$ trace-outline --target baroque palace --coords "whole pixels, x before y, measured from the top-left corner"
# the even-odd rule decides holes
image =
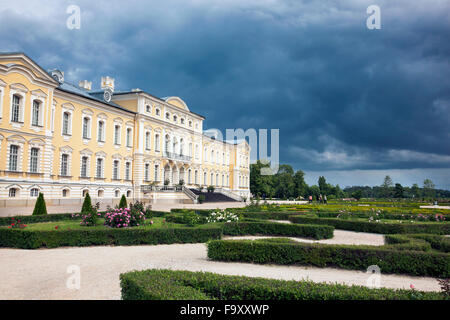
[[[114,91],[114,78],[102,77],[100,91],[91,91],[92,82],[85,80],[79,82],[78,86],[64,81],[64,73],[59,70],[44,70],[24,53],[1,53],[0,58],[0,199],[6,205],[31,205],[40,192],[53,204],[78,203],[87,192],[97,201],[114,204],[123,194],[130,198],[150,203],[161,202],[174,202],[197,203],[199,187],[214,186],[215,191],[236,200],[249,197],[249,183],[250,147],[245,140],[229,142],[217,140],[203,133],[203,117],[191,111],[183,100],[178,97],[158,98],[142,90]]]

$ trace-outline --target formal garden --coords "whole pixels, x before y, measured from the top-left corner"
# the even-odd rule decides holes
[[[0,218],[0,247],[29,249],[80,246],[181,244],[186,243],[205,243],[207,247],[207,256],[209,260],[229,262],[232,269],[234,262],[277,265],[296,265],[366,271],[369,266],[377,265],[383,274],[393,274],[432,277],[440,280],[442,292],[421,292],[416,290],[372,289],[365,287],[318,283],[307,281],[285,281],[184,271],[154,270],[126,273],[121,276],[122,299],[449,299],[450,257],[450,210],[422,209],[413,203],[363,203],[345,203],[294,205],[273,205],[262,202],[253,202],[247,207],[222,210],[174,209],[170,212],[154,211],[139,202],[127,203],[125,196],[117,207],[99,212],[87,193],[81,212],[70,214],[46,214],[45,199],[37,201],[35,215]],[[335,229],[384,234],[384,245],[351,245],[316,243],[317,239],[333,239]],[[255,240],[229,238],[234,236],[259,236]],[[309,242],[298,242],[291,238],[300,238],[314,240]]]

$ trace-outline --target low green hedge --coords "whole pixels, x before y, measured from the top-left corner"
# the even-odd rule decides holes
[[[305,213],[300,212],[290,211],[277,211],[273,212],[244,212],[240,213],[246,218],[259,219],[284,220],[288,220],[290,216],[292,216],[298,214],[300,215]]]
[[[233,240],[213,240],[208,243],[208,257],[213,260],[224,261],[233,261],[259,263],[270,263],[288,265],[292,264],[307,265],[322,267],[337,267],[346,269],[365,270],[372,265],[378,265],[383,273],[409,274],[421,276],[432,276],[446,278],[450,277],[450,254],[407,250],[397,250],[390,247],[361,246],[349,245],[329,245],[313,243],[277,243],[265,241]]]
[[[337,229],[350,230],[360,232],[366,232],[386,234],[391,234],[420,233],[443,234],[450,234],[450,223],[437,223],[433,224],[419,223],[392,223],[360,221],[330,218],[324,218],[300,216],[290,216],[289,220],[294,223],[305,224],[312,224],[329,225],[333,226]]]
[[[33,223],[57,221],[68,220],[72,219],[72,214],[70,213],[66,213],[68,214],[58,214],[36,215],[23,216],[5,217],[0,217],[0,226],[4,226],[9,225],[15,220],[15,221],[19,220],[24,224],[29,224]]]
[[[211,239],[221,239],[222,230],[220,227],[190,228],[157,228],[153,229],[113,228],[101,230],[90,230],[87,226],[85,230],[36,231],[38,230],[14,229],[0,228],[0,247],[11,247],[27,249],[33,249],[43,247],[51,248],[63,246],[80,246],[103,245],[129,245],[152,244],[193,243],[199,243],[206,242]]]
[[[333,237],[334,227],[321,225],[307,225],[293,224],[269,222],[263,222],[251,221],[247,222],[232,222],[223,224],[223,234],[232,236],[245,235],[265,235],[280,236],[303,237],[317,239],[328,239]]]
[[[154,270],[136,271],[120,274],[121,291],[123,300],[437,300],[446,299],[443,294],[436,292],[424,292],[413,290],[398,290],[382,288],[378,289],[373,289],[363,286],[317,283],[310,281],[290,281],[238,276],[233,276],[210,273],[182,271],[162,270]]]
[[[402,235],[397,234],[397,235],[385,235],[386,243],[395,244],[407,244],[418,243],[419,241],[427,243],[428,247],[443,252],[450,252],[450,238],[442,235],[426,234],[410,234]]]

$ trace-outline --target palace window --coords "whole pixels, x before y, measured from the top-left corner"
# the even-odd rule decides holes
[[[181,124],[184,124],[185,122],[184,118],[181,118],[180,121]]]
[[[70,133],[70,113],[68,112],[64,112],[63,115],[63,124],[62,133],[65,135],[69,135]]]
[[[102,178],[103,176],[103,159],[99,158],[97,159],[96,176],[98,178]]]
[[[69,190],[67,189],[63,189],[62,192],[62,197],[68,197],[69,195]]]
[[[104,191],[102,190],[98,190],[98,198],[102,198],[104,195]]]
[[[20,110],[21,102],[22,98],[18,95],[13,95],[12,111],[11,116],[11,121],[14,122],[20,122]]]
[[[90,118],[86,117],[84,117],[83,120],[83,129],[82,133],[83,135],[83,139],[88,139],[90,138],[89,135]]]
[[[151,106],[150,105],[146,105],[146,111],[147,113],[151,113]]]
[[[17,189],[15,188],[10,188],[9,191],[9,197],[16,197],[17,191]]]
[[[160,150],[160,138],[159,134],[156,134],[155,137],[155,151],[159,152]]]
[[[15,145],[11,145],[10,147],[9,164],[9,171],[18,171],[18,156],[19,146]]]
[[[210,175],[210,185],[213,185],[214,183],[214,175],[212,172]]]
[[[82,158],[81,165],[81,177],[87,177],[88,160],[88,157],[87,156],[83,156]]]
[[[126,162],[125,169],[125,180],[130,180],[130,162]]]
[[[149,181],[149,165],[147,162],[145,165],[144,177],[145,181]]]
[[[151,136],[149,131],[147,131],[145,135],[145,148],[146,150],[150,150],[150,148]]]
[[[159,109],[155,109],[155,112],[157,116],[160,116],[160,110]]]
[[[115,190],[115,197],[118,198],[120,194],[119,190]]]
[[[127,197],[131,197],[132,193],[129,189],[127,192]]]
[[[32,125],[35,126],[39,126],[40,108],[41,105],[39,101],[35,100],[33,101],[32,118]]]
[[[114,160],[113,165],[113,179],[118,180],[119,178],[119,162],[118,160]]]
[[[30,172],[35,173],[39,172],[38,171],[38,163],[39,149],[37,148],[31,148],[30,155]]]
[[[99,121],[98,124],[98,142],[103,142],[105,141],[104,132],[104,123],[103,121]]]
[[[207,185],[207,176],[206,172],[204,172],[203,179],[204,180],[203,183],[205,185]]]
[[[159,165],[155,165],[154,170],[155,168],[154,176],[155,176],[154,180],[157,181],[159,181]]]
[[[196,169],[194,172],[194,183],[197,184],[198,184],[198,172]]]
[[[115,125],[114,134],[114,144],[116,145],[120,145],[120,132],[121,128],[120,125]]]
[[[68,157],[70,157],[66,154],[62,154],[61,159],[61,170],[60,172],[61,176],[68,176]]]
[[[169,120],[170,120],[170,114],[168,113],[166,113],[166,119]]]
[[[133,146],[132,145],[132,130],[131,128],[127,128],[126,142],[126,146],[129,147]]]
[[[30,191],[30,197],[38,197],[39,191],[40,190],[36,188],[32,188]]]
[[[173,121],[176,122],[177,122],[177,117],[175,114],[173,117]]]

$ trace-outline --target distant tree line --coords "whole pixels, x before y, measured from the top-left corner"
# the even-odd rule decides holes
[[[429,179],[425,179],[421,188],[417,183],[410,187],[405,187],[398,183],[394,184],[390,176],[386,176],[381,186],[359,186],[347,187],[343,189],[338,185],[329,184],[324,176],[319,177],[317,185],[313,185],[309,186],[304,179],[304,172],[301,170],[294,171],[292,167],[286,164],[280,165],[277,173],[273,175],[261,175],[261,168],[265,167],[269,167],[269,164],[263,164],[259,160],[250,166],[250,190],[253,196],[263,198],[275,198],[286,199],[302,197],[307,198],[312,195],[314,200],[318,199],[320,195],[326,195],[328,199],[339,198],[411,198],[450,198],[450,190],[445,190],[435,189],[434,183]]]

